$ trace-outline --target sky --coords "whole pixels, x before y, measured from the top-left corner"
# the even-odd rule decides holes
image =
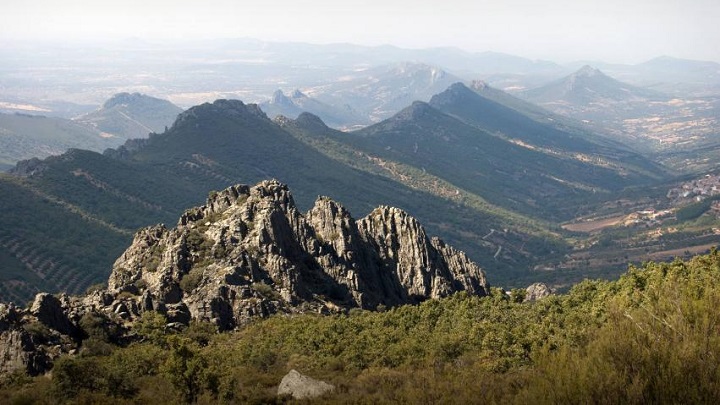
[[[411,48],[452,46],[471,51],[498,51],[531,58],[567,62],[578,60],[597,60],[620,63],[637,63],[662,55],[720,62],[720,0],[464,0],[331,0],[193,0],[11,0],[0,3],[0,41],[9,42],[20,40],[60,40],[138,38],[149,40],[171,39],[254,38],[263,40],[326,43],[344,42],[365,45],[392,45]]]

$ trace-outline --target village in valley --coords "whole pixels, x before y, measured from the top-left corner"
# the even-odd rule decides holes
[[[666,194],[667,202],[664,209],[649,208],[637,211],[627,215],[621,223],[625,226],[643,226],[650,227],[661,225],[664,220],[676,217],[677,211],[692,204],[700,203],[713,197],[720,195],[720,175],[714,174],[707,174],[702,177],[684,182],[670,189]],[[720,200],[712,199],[706,209],[700,208],[703,212],[702,213],[708,212],[718,219],[720,216]]]
[[[670,189],[667,194],[667,198],[673,202],[673,205],[682,205],[692,201],[699,202],[706,198],[720,194],[720,175],[712,174],[708,174],[700,178],[689,181],[681,184],[677,187]]]
[[[720,218],[720,196],[720,180],[720,174],[707,174],[706,175],[678,184],[667,191],[664,201],[659,200],[644,207],[639,207],[631,213],[608,215],[601,217],[579,219],[575,222],[564,225],[566,230],[593,233],[608,227],[642,227],[651,228],[662,225],[665,221],[676,218],[677,212],[692,206],[698,206],[697,209],[702,211],[697,216],[707,212],[716,218]],[[712,229],[716,233],[720,233],[720,229]]]

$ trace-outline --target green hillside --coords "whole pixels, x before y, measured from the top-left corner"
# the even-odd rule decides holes
[[[359,148],[380,157],[405,163],[420,168],[483,197],[493,204],[529,215],[555,221],[573,218],[577,213],[576,208],[584,203],[602,198],[627,186],[651,182],[653,178],[646,174],[630,171],[624,166],[602,162],[588,161],[569,154],[553,153],[531,145],[520,144],[499,137],[445,114],[425,103],[417,102],[390,119],[357,132],[357,137],[347,137],[347,141]],[[538,137],[543,128],[538,125]]]
[[[125,140],[114,137],[102,137],[99,131],[89,128],[69,120],[58,118],[20,114],[0,114],[0,170],[9,168],[19,161],[35,157],[42,158],[63,153],[70,148],[81,148],[100,152],[107,148],[119,146]]]
[[[103,264],[112,263],[132,240],[131,232],[117,227],[71,203],[67,202],[28,182],[5,175],[0,175],[0,205],[3,213],[0,217],[0,294],[2,300],[25,304],[37,291],[67,291],[73,293],[82,293],[90,285],[106,281],[108,273]]]
[[[126,245],[126,239],[113,236],[119,232],[125,235],[140,227],[161,222],[170,223],[189,207],[200,204],[207,193],[238,183],[252,184],[266,178],[277,178],[293,187],[295,200],[302,209],[308,209],[318,195],[327,195],[339,201],[347,201],[348,208],[361,217],[380,204],[403,208],[424,223],[430,232],[465,251],[499,280],[511,278],[514,272],[523,272],[536,257],[561,253],[564,248],[558,237],[532,221],[519,215],[511,216],[506,211],[436,192],[431,189],[414,188],[392,178],[354,168],[328,156],[298,139],[267,118],[256,106],[234,101],[220,101],[195,107],[184,113],[166,133],[153,135],[149,139],[129,142],[126,146],[105,155],[77,150],[26,167],[18,175],[28,175],[22,182],[2,177],[1,182],[15,182],[20,187],[37,190],[83,218],[88,218],[103,226],[94,238],[113,248],[94,255],[73,255],[77,269],[91,274],[90,278],[97,280],[107,276],[113,261]],[[63,261],[72,250],[62,244],[78,243],[85,249],[95,249],[94,243],[74,241],[60,230],[52,234],[55,243],[39,247],[49,255]],[[16,237],[20,216],[7,215],[5,232]],[[1,201],[4,212],[11,213],[18,209],[14,201]],[[50,291],[62,290],[62,286],[50,284],[43,288]],[[30,218],[26,225],[41,228]]]
[[[45,198],[74,214],[66,220],[90,219],[101,226],[93,237],[113,249],[92,255],[71,255],[77,242],[58,229],[54,243],[39,245],[38,250],[64,263],[72,262],[77,271],[93,274],[86,279],[101,280],[109,273],[115,255],[128,243],[116,234],[129,235],[137,228],[157,223],[172,223],[187,208],[201,204],[207,193],[238,183],[251,184],[274,177],[290,186],[300,209],[308,209],[320,194],[343,202],[359,217],[380,205],[398,206],[419,219],[432,232],[465,252],[488,272],[490,283],[513,286],[526,282],[531,273],[539,279],[547,275],[530,272],[539,263],[560,262],[570,248],[558,223],[577,217],[627,188],[651,184],[664,175],[663,170],[629,150],[602,139],[539,122],[513,107],[508,99],[494,95],[506,104],[487,99],[458,83],[432,100],[433,106],[419,101],[391,118],[360,131],[345,133],[329,129],[319,118],[303,112],[296,120],[281,117],[272,122],[257,106],[224,100],[199,105],[181,114],[169,130],[151,134],[149,138],[128,141],[123,147],[102,154],[75,149],[57,157],[27,162],[17,167],[15,177],[0,177],[7,186],[28,189],[28,199]],[[24,237],[18,230],[46,215],[42,214],[21,225],[15,200],[5,198],[0,206],[7,214],[3,230],[9,238]],[[0,266],[10,269],[5,285],[10,286],[26,264],[10,253],[0,256]],[[68,285],[37,281],[50,291],[66,290]],[[22,292],[14,301],[27,300],[32,292]],[[67,229],[82,228],[79,223]]]

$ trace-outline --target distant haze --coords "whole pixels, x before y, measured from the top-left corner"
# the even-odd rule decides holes
[[[233,0],[200,1],[172,0],[26,0],[22,1],[3,1],[0,5],[0,42],[46,39],[61,41],[134,37],[144,39],[193,39],[252,37],[257,39],[322,43],[347,42],[366,45],[388,44],[413,48],[453,46],[472,51],[496,51],[562,62],[585,59],[602,60],[610,62],[636,63],[661,55],[703,60],[720,61],[720,1],[716,0],[474,0],[414,0],[410,1],[368,0],[281,0],[248,2]]]

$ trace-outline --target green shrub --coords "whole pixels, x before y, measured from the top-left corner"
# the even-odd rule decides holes
[[[31,321],[22,327],[32,336],[35,341],[42,342],[47,342],[52,336],[52,332],[47,326],[40,322],[36,321]]]
[[[256,282],[251,285],[252,288],[262,296],[269,299],[278,297],[278,295],[271,286],[262,282]]]
[[[133,328],[139,335],[156,344],[163,346],[166,344],[165,338],[166,334],[166,328],[167,320],[164,315],[154,311],[147,311],[142,314],[142,316],[134,323]]]
[[[184,292],[189,293],[195,289],[200,283],[202,279],[204,271],[204,267],[196,267],[192,269],[180,279],[179,286]]]

